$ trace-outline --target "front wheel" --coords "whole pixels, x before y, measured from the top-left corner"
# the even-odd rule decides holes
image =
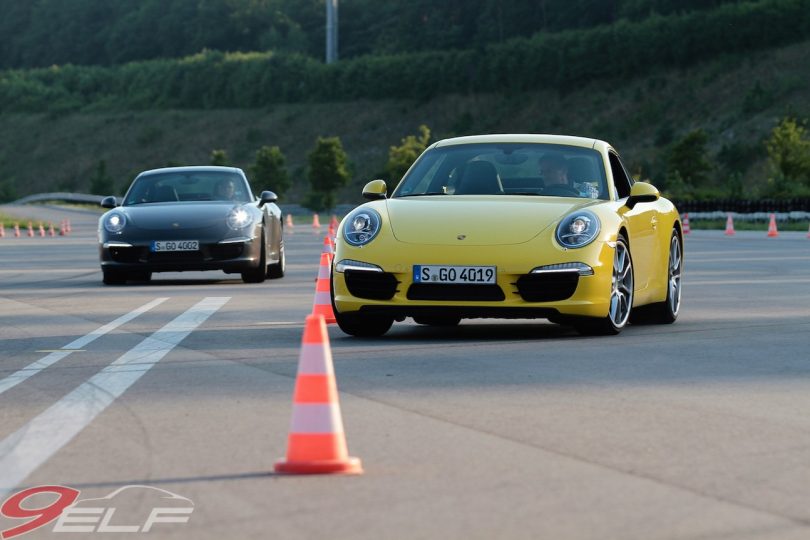
[[[634,283],[632,261],[627,243],[623,235],[618,235],[614,256],[608,317],[600,318],[580,318],[575,321],[574,326],[580,333],[590,335],[614,335],[620,333],[627,324],[631,314],[634,294]]]
[[[279,262],[269,265],[267,271],[267,277],[271,279],[277,279],[281,278],[285,275],[286,269],[286,259],[285,255],[284,248],[282,245],[279,252]]]
[[[106,285],[122,285],[126,283],[128,277],[126,273],[118,270],[107,269],[103,269],[103,283]]]
[[[262,232],[261,241],[261,246],[259,262],[256,268],[241,273],[242,280],[246,283],[260,283],[264,282],[267,275],[266,253],[265,240],[264,234]]]

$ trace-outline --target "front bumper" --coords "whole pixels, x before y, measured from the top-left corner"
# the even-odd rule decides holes
[[[139,271],[162,272],[220,270],[231,273],[236,273],[255,269],[259,262],[261,254],[260,239],[251,239],[229,240],[217,242],[201,243],[199,251],[184,251],[155,253],[150,251],[150,242],[107,241],[99,245],[101,268]]]
[[[341,272],[333,270],[334,305],[338,313],[365,312],[391,316],[397,319],[410,316],[445,315],[467,318],[546,318],[558,315],[600,317],[606,316],[609,309],[614,249],[614,244],[606,239],[596,241],[582,249],[565,249],[555,245],[540,250],[540,245],[549,246],[552,242],[497,246],[427,246],[403,243],[390,239],[395,243],[384,248],[376,242],[362,248],[355,248],[339,243],[335,261],[354,260],[375,265],[383,271],[354,269]],[[442,285],[413,283],[413,264],[497,266],[497,276],[495,285]],[[582,261],[593,269],[593,275],[582,275],[569,271],[532,273],[533,269],[549,265]]]

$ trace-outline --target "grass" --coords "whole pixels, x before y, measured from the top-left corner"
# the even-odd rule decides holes
[[[21,229],[27,226],[28,221],[32,221],[36,226],[39,222],[30,218],[26,218],[14,217],[6,214],[0,213],[0,222],[4,225],[7,235],[9,229],[13,229],[15,223],[19,225]]]

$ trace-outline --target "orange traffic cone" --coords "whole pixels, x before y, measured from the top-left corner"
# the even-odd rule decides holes
[[[286,221],[285,226],[290,229],[293,229],[294,227],[293,219],[291,214],[287,214],[286,217]]]
[[[322,315],[327,324],[332,324],[336,323],[334,312],[332,307],[330,289],[330,277],[331,255],[327,253],[322,253],[320,263],[312,314],[315,315]]]
[[[725,232],[724,234],[727,236],[731,236],[735,235],[735,232],[733,223],[733,219],[731,213],[727,213],[727,220]]]
[[[15,223],[14,228],[14,235],[15,237],[19,237],[21,236],[20,232],[19,225],[18,223]]]
[[[338,399],[338,394],[328,336],[324,319],[319,315],[308,315],[306,320],[297,372],[292,415],[286,458],[277,462],[274,468],[277,473],[292,474],[359,474],[363,473],[360,459],[349,456]]]
[[[0,238],[5,237],[6,233],[5,234],[4,224],[2,223],[0,223]]]
[[[779,233],[778,232],[776,223],[775,214],[771,213],[770,216],[770,221],[767,234],[768,237],[777,237]]]
[[[65,221],[66,220],[62,220],[60,223],[59,230],[59,234],[60,236],[64,236],[66,234],[65,231],[66,226]]]
[[[72,232],[71,224],[69,219],[67,220],[66,221],[66,226],[65,233],[68,234]]]
[[[320,225],[318,213],[313,215],[312,227],[318,229],[320,229],[321,225]]]
[[[339,223],[336,215],[332,214],[334,215],[331,216],[330,225],[331,228],[336,230],[338,226]]]
[[[330,256],[334,254],[334,247],[331,239],[328,235],[324,237],[322,253],[325,253],[330,255]]]
[[[56,236],[55,235],[55,231],[54,228],[53,223],[49,223],[48,235],[52,237]]]
[[[44,237],[45,235],[45,230],[42,222],[39,222],[39,235],[40,237]]]
[[[685,213],[683,217],[682,223],[683,235],[690,234],[691,230],[690,226],[688,213]]]
[[[810,226],[808,229],[807,238],[810,238]]]
[[[28,223],[27,232],[27,236],[32,237],[34,236],[34,230],[33,232],[32,222],[29,221]]]

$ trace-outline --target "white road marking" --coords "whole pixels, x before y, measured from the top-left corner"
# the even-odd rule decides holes
[[[82,350],[88,344],[167,300],[167,296],[154,300],[77,339],[66,345],[60,350],[53,352],[10,375],[4,379],[0,380],[0,394],[10,389],[76,351]]]
[[[111,404],[195,329],[226,303],[231,297],[208,297],[198,303],[133,348],[46,410],[0,442],[0,500],[4,499],[10,491],[75,437]]]

